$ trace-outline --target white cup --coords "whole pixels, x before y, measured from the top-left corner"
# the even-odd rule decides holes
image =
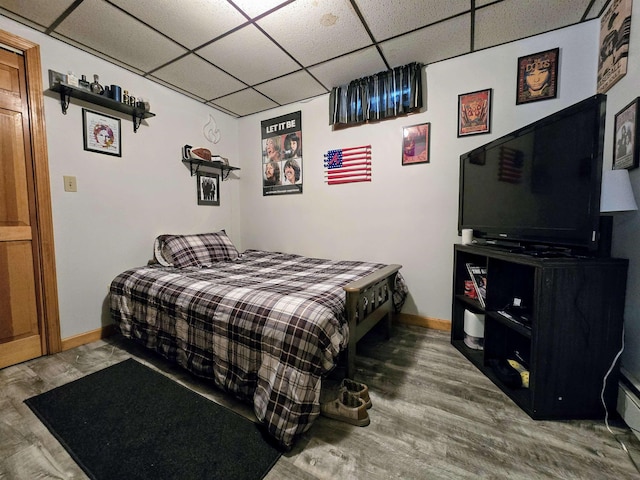
[[[462,244],[466,245],[471,244],[472,244],[473,240],[473,229],[463,229],[462,232]]]

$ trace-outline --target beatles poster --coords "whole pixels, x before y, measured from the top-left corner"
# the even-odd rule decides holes
[[[600,47],[597,78],[597,93],[605,93],[626,74],[627,70],[628,55],[631,24],[632,0],[612,0],[600,20]]]
[[[263,196],[302,193],[303,177],[301,122],[301,111],[299,111],[261,122],[262,144],[262,162]]]

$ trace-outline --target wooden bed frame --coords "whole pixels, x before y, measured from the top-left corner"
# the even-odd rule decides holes
[[[393,309],[393,295],[397,273],[403,266],[396,264],[391,264],[343,287],[346,293],[346,313],[349,329],[349,343],[346,353],[346,377],[354,379],[355,367],[356,343],[379,322],[384,319],[385,323],[387,339],[390,335]]]

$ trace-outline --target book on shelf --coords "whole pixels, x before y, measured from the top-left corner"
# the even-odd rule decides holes
[[[486,304],[486,288],[487,268],[482,266],[477,265],[472,263],[466,263],[466,266],[475,289],[477,296],[477,298],[483,308],[485,308]]]

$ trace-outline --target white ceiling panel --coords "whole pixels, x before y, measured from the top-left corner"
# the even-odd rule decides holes
[[[237,6],[250,17],[254,18],[266,12],[291,2],[291,0],[234,0],[235,5]]]
[[[401,0],[387,0],[381,3],[366,1],[359,2],[361,12],[375,39],[379,42],[415,29],[421,28],[470,10],[470,0],[415,0],[411,1]]]
[[[305,71],[300,71],[287,76],[253,87],[279,104],[286,104],[320,95],[326,93],[325,89]]]
[[[299,62],[304,66],[309,66],[367,46],[371,41],[364,27],[351,6],[348,0],[298,0],[278,10],[278,15],[270,15],[258,21],[258,25],[264,29],[270,36],[284,48]]]
[[[386,70],[386,66],[381,56],[375,47],[370,47],[320,64],[307,70],[319,80],[323,85],[329,89],[342,85],[346,85],[352,80],[371,75]]]
[[[257,112],[266,110],[277,107],[279,105],[252,89],[246,89],[218,99],[209,103],[214,106],[219,106],[239,116],[242,116]]]
[[[187,56],[160,69],[153,73],[154,76],[188,91],[203,99],[210,100],[246,88],[246,85],[235,79],[209,63],[193,54]]]
[[[22,0],[0,0],[0,7],[4,8],[18,16],[28,19],[34,24],[38,25],[43,28],[38,28],[38,30],[43,30],[52,23],[72,4],[74,0],[32,0],[28,1]]]
[[[533,2],[529,0],[511,0],[492,4],[476,11],[475,48],[480,49],[509,42],[566,26],[579,23],[591,0],[563,0],[559,2],[546,1],[542,2]],[[545,4],[542,9],[541,3]]]
[[[202,102],[212,101],[214,107],[238,117],[328,93],[332,87],[391,68],[413,62],[431,63],[597,18],[608,0],[253,0],[0,0],[0,14],[8,17]],[[66,72],[68,65],[54,65],[58,71]]]
[[[466,14],[451,19],[427,29],[422,29],[406,35],[398,37],[383,43],[379,46],[392,68],[414,62],[427,64],[464,54],[469,50],[470,42],[470,31],[469,26],[471,22],[470,14]],[[461,34],[453,37],[449,34],[453,30],[461,32]]]
[[[102,0],[84,0],[69,16],[62,21],[55,31],[76,41],[129,65],[136,66],[140,69],[146,71],[157,67],[166,63],[177,56],[184,54],[185,50],[172,41],[152,30],[143,26],[139,21],[129,16]],[[108,19],[108,21],[102,21],[98,19]]]
[[[209,0],[153,0],[153,5],[147,1],[113,0],[110,1],[155,29],[162,32],[182,45],[190,49],[194,49],[213,39],[246,22],[245,17],[230,4],[226,2],[213,2]]]
[[[197,54],[210,61],[237,78],[251,78],[253,83],[257,83],[272,79],[300,69],[298,64],[278,46],[253,25],[249,25],[197,51]],[[238,56],[242,56],[243,62],[238,62]],[[247,49],[245,45],[253,45],[252,49]]]

